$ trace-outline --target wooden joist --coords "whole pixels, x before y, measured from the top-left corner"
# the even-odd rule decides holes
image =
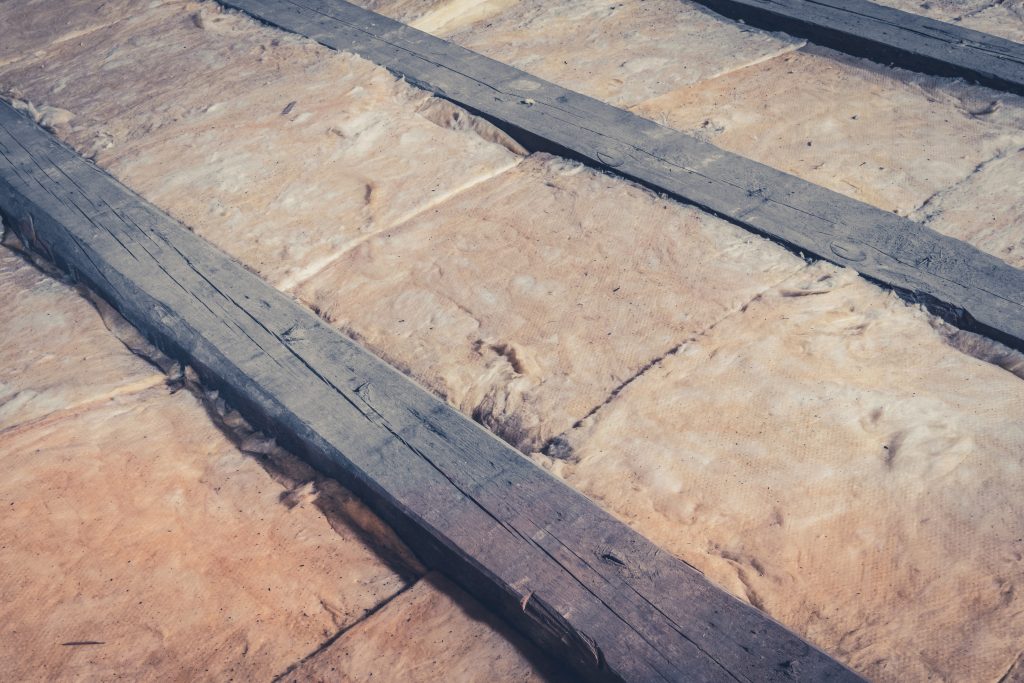
[[[863,0],[695,0],[721,14],[767,30],[780,31],[803,37],[818,44],[884,64],[890,64],[921,72],[942,76],[958,77],[1000,90],[1024,96],[1024,45],[985,33]]]
[[[220,0],[223,5],[239,9],[267,23],[309,37],[329,47],[354,52],[385,67],[416,85],[484,116],[528,146],[569,156],[631,179],[680,200],[691,203],[800,252],[855,269],[869,279],[896,290],[908,300],[922,303],[957,326],[982,333],[1018,349],[1024,349],[1024,272],[964,242],[940,234],[920,224],[847,197],[554,84],[341,0]]]
[[[338,332],[81,158],[6,104],[0,104],[0,208],[6,224],[28,245],[98,292],[165,352],[189,364],[251,420],[361,495],[427,563],[442,570],[555,656],[594,680],[673,681],[798,680],[859,681],[854,674],[758,611],[710,584],[699,572],[665,552]]]

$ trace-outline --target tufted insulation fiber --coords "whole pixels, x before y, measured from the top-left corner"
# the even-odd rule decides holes
[[[391,232],[367,241],[299,288],[296,293],[331,322],[527,452],[539,448],[601,403],[611,391],[683,340],[740,309],[748,300],[800,268],[804,261],[765,240],[697,210],[664,200],[645,190],[555,157],[537,154],[506,174],[469,190]]]
[[[560,460],[541,458],[543,463],[643,533],[703,571],[710,578],[824,648],[873,680],[997,681],[1022,650],[1024,561],[1024,381],[1010,372],[957,351],[948,344],[950,329],[847,271],[819,263],[804,270],[648,370],[600,411],[560,439]],[[980,339],[959,338],[964,349],[993,359],[1000,345]],[[1020,372],[1021,355],[1003,350],[1005,363]]]

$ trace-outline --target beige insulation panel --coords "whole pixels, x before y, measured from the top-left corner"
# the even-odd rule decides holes
[[[276,674],[406,586],[414,570],[382,556],[369,540],[370,532],[384,527],[339,487],[318,487],[309,471],[296,482],[270,474],[255,457],[239,450],[211,421],[206,411],[188,390],[171,394],[163,379],[104,328],[97,311],[71,288],[57,283],[3,248],[0,252],[0,287],[5,335],[0,367],[6,394],[0,438],[0,496],[5,510],[0,522],[0,657],[11,680],[168,676],[218,678]],[[260,453],[270,453],[263,443],[254,443]]]
[[[871,0],[876,3],[978,31],[984,32],[1018,42],[1024,42],[1024,0]]]
[[[455,108],[414,89],[369,62],[262,27],[241,16],[220,13],[212,3],[179,3],[140,13],[107,30],[94,32],[81,41],[55,48],[37,61],[0,71],[0,81],[42,113],[55,106],[68,113],[55,129],[127,184],[274,283],[284,287],[313,273],[353,244],[514,165],[520,157],[501,134]]]
[[[1024,148],[1020,148],[983,164],[970,176],[960,183],[935,195],[911,216],[938,231],[967,241],[1017,267],[1024,267]]]
[[[1018,43],[1024,43],[1024,3],[1019,0],[1005,0],[1001,2],[995,2],[991,7],[969,16],[965,16],[960,23],[969,28],[1002,37]]]
[[[71,42],[81,39],[91,33],[109,26],[135,12],[147,10],[158,5],[182,1],[178,0],[65,0],[57,4],[51,0],[18,0],[0,2],[0,27],[4,27],[0,44],[0,67],[16,61],[35,56],[55,44]]]
[[[679,90],[636,107],[635,112],[674,128],[689,132],[716,145],[881,208],[906,215],[920,207],[929,197],[966,179],[981,164],[1024,145],[1024,99],[946,79],[924,77],[819,48],[790,53],[700,85]]]
[[[469,24],[489,18],[519,4],[522,0],[355,0],[354,4],[409,25],[420,30],[443,37]]]
[[[492,0],[477,3],[470,0],[437,0],[429,3],[404,0],[363,0],[353,3],[408,24],[562,86],[622,107],[633,105],[675,89],[739,69],[800,47],[804,41],[738,24],[685,0],[647,0],[643,2],[612,3],[599,0],[570,0],[558,3],[539,0]]]
[[[698,83],[798,48],[803,42],[780,34],[772,34],[729,21],[693,3],[676,0],[648,0],[644,2],[609,2],[602,0],[568,0],[561,2],[521,0],[506,10],[454,31],[442,31],[444,37],[458,44],[552,82],[618,106],[630,106],[690,84]]]
[[[459,2],[410,3],[381,1],[364,5],[551,80],[621,106],[632,106],[639,114],[868,203],[906,216],[920,210],[932,196],[966,184],[978,187],[975,170],[1024,146],[1024,99],[990,90],[884,67],[821,48],[792,52],[797,46],[776,35],[754,31],[688,3],[515,2],[502,12],[489,2],[486,18],[465,21],[457,28],[451,17],[466,15]],[[936,221],[932,227],[1014,262],[1010,249],[1024,238],[1024,227],[1017,221],[985,225],[988,235],[968,216],[970,201],[965,201],[958,221]],[[986,175],[984,194],[1018,194],[1019,175]],[[933,11],[977,12],[992,2],[959,3],[926,3]],[[1003,2],[992,8],[1011,12],[1013,6]],[[594,32],[592,39],[580,39],[580,30]],[[446,16],[446,29],[433,25]],[[776,49],[760,49],[775,40]]]
[[[126,351],[124,345],[110,334],[95,309],[80,299],[74,289],[47,276],[4,247],[0,248],[0,328],[3,332],[0,348],[0,433],[17,425],[43,419],[54,413],[103,403],[116,396],[163,384],[164,376],[155,367]]]
[[[582,425],[560,438],[559,460],[536,455],[538,460],[647,536],[704,572],[711,579],[797,631],[874,681],[997,681],[1024,649],[1024,381],[1007,370],[952,348],[950,340],[1024,374],[1022,357],[994,343],[953,330],[848,272],[820,263],[800,272],[652,367]]]
[[[326,319],[525,451],[539,448],[603,402],[609,394],[652,361],[741,308],[750,299],[802,267],[804,261],[765,240],[697,210],[664,200],[645,190],[555,157],[537,154],[504,175],[471,189],[392,231],[365,242],[297,289],[298,295]]]
[[[186,390],[172,395],[162,386],[141,393],[115,398],[89,410],[72,411],[0,435],[1,496],[6,512],[0,520],[0,618],[6,675],[13,680],[127,677],[131,679],[181,678],[246,679],[277,674],[402,589],[407,583],[400,570],[383,561],[353,523],[337,519],[333,525],[309,499],[291,507],[288,489],[220,433],[196,399]]]
[[[337,482],[327,480],[247,427],[212,394],[207,409],[187,389],[172,393],[162,374],[145,373],[146,381],[135,379],[150,367],[104,329],[96,311],[72,289],[59,284],[0,247],[0,296],[5,302],[3,329],[12,331],[0,357],[0,376],[23,387],[46,387],[55,383],[80,393],[92,388],[87,400],[53,400],[46,415],[9,411],[0,429],[0,497],[5,511],[0,523],[0,655],[10,680],[133,679],[267,679],[302,664],[311,675],[329,665],[359,680],[374,674],[382,680],[434,680],[442,672],[458,672],[459,680],[560,680],[552,665],[471,598],[438,577],[415,581],[423,570],[391,531]],[[219,415],[230,437],[211,421],[209,410]]]
[[[346,681],[400,681],[404,683],[433,683],[437,681],[525,683],[565,681],[573,680],[552,667],[533,647],[487,612],[455,585],[436,574],[431,573],[331,644],[302,663],[280,680],[296,683]]]

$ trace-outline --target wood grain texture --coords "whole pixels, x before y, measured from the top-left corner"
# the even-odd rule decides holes
[[[844,52],[878,62],[941,76],[959,77],[993,88],[1024,95],[1024,45],[996,36],[863,0],[696,0],[720,14],[769,30],[783,31]]]
[[[944,236],[920,224],[857,201],[541,79],[340,0],[221,0],[221,4],[239,9],[280,28],[305,35],[331,48],[351,51],[380,64],[416,85],[484,116],[513,135],[527,147],[572,157],[628,178],[789,246],[793,250],[852,268],[961,327],[979,332],[1016,348],[1024,348],[1024,272],[961,241]]]
[[[187,362],[250,419],[364,498],[428,564],[439,568],[554,655],[593,680],[678,681],[789,680],[860,680],[857,676],[759,612],[710,584],[695,570],[653,545],[481,428],[327,326],[316,317],[82,159],[6,104],[0,105],[0,211],[22,240],[103,296],[166,353]]]

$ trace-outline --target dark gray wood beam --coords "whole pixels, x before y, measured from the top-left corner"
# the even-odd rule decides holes
[[[922,225],[852,199],[549,82],[340,0],[221,0],[221,4],[241,10],[269,24],[309,37],[331,48],[354,52],[391,70],[416,85],[488,118],[530,149],[552,151],[633,180],[779,242],[800,253],[850,267],[963,328],[984,334],[1018,349],[1024,349],[1024,272],[962,241],[942,235]]]
[[[369,353],[83,159],[6,104],[0,103],[0,214],[23,242],[99,293],[164,352],[187,363],[253,422],[356,492],[387,521],[428,565],[438,568],[499,613],[558,660],[572,665],[589,680],[668,681],[856,681],[856,675],[761,613],[712,585],[697,571],[649,542],[483,429]]]
[[[720,14],[767,30],[780,31],[803,37],[818,44],[877,62],[935,75],[961,78],[993,88],[1024,96],[1024,45],[985,33],[863,0],[695,0]]]

